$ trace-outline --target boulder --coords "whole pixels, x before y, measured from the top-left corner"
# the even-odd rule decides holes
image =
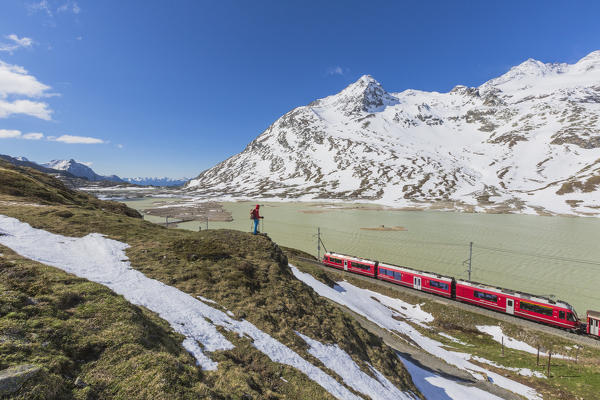
[[[40,367],[30,364],[21,364],[23,365],[14,366],[0,371],[0,396],[5,396],[16,392],[22,387],[23,383],[38,373],[41,369]]]

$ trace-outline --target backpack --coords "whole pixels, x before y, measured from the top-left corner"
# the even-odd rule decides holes
[[[257,209],[252,209],[250,213],[250,219],[257,219],[256,210]]]

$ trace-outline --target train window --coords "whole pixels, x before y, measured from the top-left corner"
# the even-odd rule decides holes
[[[449,287],[447,283],[430,280],[430,287],[434,287],[439,288],[443,290],[448,290],[448,286]]]
[[[390,277],[397,280],[401,280],[401,274],[400,272],[388,270],[383,268],[379,268],[379,273]]]
[[[568,314],[567,312],[567,320],[572,322],[576,322],[576,320],[573,314],[569,312]]]
[[[342,264],[342,260],[336,258],[330,257],[329,256],[329,261],[333,263],[340,264]]]
[[[563,310],[559,311],[559,319],[563,319],[564,321],[565,317],[565,311],[561,311]]]
[[[352,262],[352,267],[357,268],[364,270],[370,270],[371,268],[371,266],[363,264],[361,264],[356,262]]]
[[[520,309],[536,313],[543,314],[548,316],[552,316],[553,312],[551,307],[547,307],[522,301],[520,303]],[[569,320],[570,313],[568,313],[567,316],[567,320]]]
[[[497,296],[489,293],[474,291],[474,297],[475,297],[488,301],[497,302],[498,299]]]

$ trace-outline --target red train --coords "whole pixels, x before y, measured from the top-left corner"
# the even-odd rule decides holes
[[[581,324],[573,307],[566,302],[529,294],[463,280],[390,264],[360,258],[337,253],[327,252],[324,256],[322,261],[324,265],[390,282],[464,302],[561,328],[577,331],[581,328]],[[588,333],[599,337],[600,312],[588,311]]]

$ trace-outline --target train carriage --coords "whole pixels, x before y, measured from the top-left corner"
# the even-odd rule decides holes
[[[565,302],[559,300],[555,301],[547,298],[490,286],[473,282],[458,280],[456,283],[456,299],[465,302],[528,319],[566,329],[578,330],[579,324],[579,320],[572,306]]]
[[[590,335],[600,339],[600,312],[591,310],[587,310],[587,325],[586,332]]]
[[[336,268],[372,277],[375,277],[378,262],[337,253],[325,253],[323,260],[323,264]]]
[[[452,297],[452,283],[453,279],[448,277],[430,273],[415,270],[390,264],[383,263],[379,263],[378,268],[377,278],[381,280],[399,284],[419,290],[437,294],[446,297]]]

